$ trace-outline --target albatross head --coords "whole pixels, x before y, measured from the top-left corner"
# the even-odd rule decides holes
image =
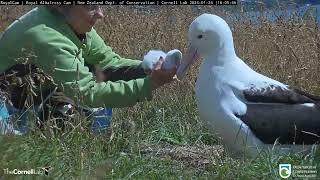
[[[213,61],[217,61],[221,57],[236,55],[234,50],[232,33],[228,25],[221,17],[211,14],[202,14],[193,21],[190,26],[188,36],[189,42],[189,46],[186,55],[183,59],[181,64],[177,72],[178,79],[181,79],[184,75],[190,65],[200,56],[207,60]]]

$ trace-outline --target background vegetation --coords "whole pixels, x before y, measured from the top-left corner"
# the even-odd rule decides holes
[[[320,153],[313,152],[305,156],[296,154],[290,155],[280,155],[270,152],[253,159],[249,159],[241,157],[231,158],[220,145],[219,137],[206,128],[205,123],[200,120],[196,106],[193,88],[198,69],[198,64],[192,68],[185,80],[181,82],[176,82],[161,88],[154,95],[153,101],[140,103],[132,107],[120,109],[114,109],[114,113],[111,136],[95,136],[85,129],[86,116],[80,117],[74,124],[70,131],[56,133],[50,125],[44,130],[32,129],[27,135],[14,137],[10,136],[0,136],[0,174],[4,179],[27,178],[33,179],[37,176],[4,175],[2,169],[28,169],[46,166],[52,166],[49,176],[54,177],[94,179],[195,179],[279,179],[278,168],[279,163],[290,163],[294,165],[312,165],[317,167],[319,178],[320,166]],[[284,21],[281,17],[275,22],[270,22],[263,18],[259,19],[259,25],[246,18],[242,18],[240,13],[239,21],[235,21],[232,26],[236,50],[239,56],[254,69],[261,73],[288,84],[319,95],[320,91],[320,38],[319,27],[313,19],[302,19],[298,17]],[[105,18],[96,25],[97,31],[113,49],[123,57],[141,59],[145,53],[151,49],[161,49],[166,51],[177,48],[185,53],[187,42],[187,30],[189,25],[195,17],[205,12],[213,13],[226,18],[232,15],[222,6],[165,6],[155,7],[117,6],[105,6]],[[33,7],[22,7],[4,6],[0,8],[0,32],[14,20]]]

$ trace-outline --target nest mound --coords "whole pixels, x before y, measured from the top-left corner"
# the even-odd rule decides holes
[[[221,159],[224,153],[224,148],[220,145],[211,145],[213,146],[205,145],[175,145],[167,144],[163,145],[159,144],[153,144],[149,145],[144,145],[141,151],[143,154],[150,155],[154,157],[158,157],[162,159],[168,159],[175,160],[179,162],[181,162],[185,165],[200,168],[204,168],[211,164],[215,165],[217,163],[216,160]]]

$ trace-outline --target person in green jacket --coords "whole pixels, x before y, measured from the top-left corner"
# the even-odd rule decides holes
[[[41,6],[31,10],[11,24],[4,32],[0,38],[0,73],[3,73],[15,65],[19,64],[22,57],[28,57],[28,63],[40,68],[46,73],[50,75],[59,89],[63,92],[65,96],[77,101],[80,105],[92,108],[105,107],[125,107],[132,106],[139,102],[152,99],[152,91],[163,85],[172,81],[177,69],[166,71],[161,69],[162,59],[158,62],[156,68],[149,74],[145,74],[141,66],[142,61],[123,58],[114,52],[112,50],[97,33],[93,27],[96,21],[104,17],[101,7],[96,5],[89,5],[85,6],[79,5],[77,6]],[[90,71],[89,67],[95,67],[100,70],[96,75]],[[52,87],[41,87],[44,89],[52,90]]]

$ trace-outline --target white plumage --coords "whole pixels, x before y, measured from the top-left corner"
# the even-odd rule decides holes
[[[204,59],[200,67],[195,89],[196,93],[197,104],[201,118],[205,121],[221,136],[223,143],[228,150],[235,153],[242,152],[246,152],[253,156],[257,155],[262,150],[266,150],[274,147],[282,152],[296,152],[311,148],[314,143],[319,142],[320,138],[320,110],[319,105],[314,105],[320,102],[320,98],[291,88],[289,86],[258,73],[253,70],[242,61],[236,54],[234,49],[232,33],[227,23],[221,18],[215,15],[209,14],[203,14],[195,19],[191,24],[189,30],[189,38],[190,44],[187,54],[182,61],[177,73],[178,79],[182,78],[190,65],[196,60],[199,54]],[[290,134],[295,124],[299,131],[297,138]],[[279,138],[283,145],[274,146],[274,142]],[[310,136],[303,131],[313,132],[314,136]],[[291,141],[298,141],[294,146]],[[309,145],[302,145],[304,143]]]
[[[166,69],[166,70],[174,68],[177,68],[180,64],[182,58],[182,54],[179,50],[175,49],[173,50],[172,50],[167,53],[164,52],[160,50],[152,50],[147,53],[144,57],[142,64],[142,66],[145,70],[149,71],[154,69],[155,64],[157,63],[160,58],[160,57],[164,58],[164,61],[162,65],[162,69]]]

